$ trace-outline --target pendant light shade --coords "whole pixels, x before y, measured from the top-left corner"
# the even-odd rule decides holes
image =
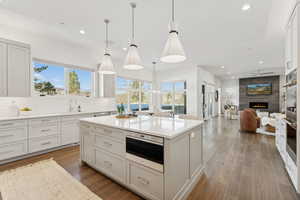
[[[171,31],[170,33],[165,47],[161,58],[161,61],[167,63],[178,63],[183,61],[186,60],[186,56],[183,48],[178,36],[178,33],[175,31]]]
[[[102,61],[100,67],[100,73],[105,74],[115,74],[115,71],[111,56],[108,52],[108,26],[109,20],[107,19],[104,20],[106,27],[106,46],[105,53],[102,59]]]
[[[177,29],[175,25],[175,19],[174,4],[174,0],[172,0],[172,16],[171,29],[169,33],[169,35],[165,48],[164,48],[162,56],[160,60],[163,62],[168,63],[176,63],[183,62],[185,59],[186,61],[186,55],[182,45],[179,39],[178,33]]]
[[[107,53],[105,54],[103,55],[105,56],[103,56],[100,68],[100,72],[103,74],[115,74],[114,66],[112,62],[111,55]]]
[[[125,59],[124,66],[122,66],[126,69],[131,70],[139,70],[144,68],[141,62],[141,58],[140,58],[138,50],[138,46],[134,43],[134,23],[135,18],[134,17],[134,9],[136,8],[136,4],[135,3],[131,3],[132,13],[132,38],[131,43],[128,49],[127,55]]]
[[[139,70],[144,68],[141,64],[141,60],[138,51],[138,47],[136,45],[132,44],[131,44],[128,49],[127,55],[125,59],[125,61],[124,68],[130,70]]]

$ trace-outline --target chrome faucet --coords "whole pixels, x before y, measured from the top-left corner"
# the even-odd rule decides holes
[[[173,118],[175,118],[175,112],[173,111],[170,112],[170,117]]]

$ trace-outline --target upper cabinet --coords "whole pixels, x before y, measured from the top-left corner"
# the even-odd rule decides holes
[[[286,60],[285,64],[286,66],[286,74],[288,74],[292,71],[297,68],[298,64],[298,34],[297,36],[298,28],[298,15],[297,8],[291,17],[289,22],[287,26],[286,37],[286,50],[285,48]]]
[[[102,87],[103,91],[103,97],[108,98],[114,98],[115,96],[115,75],[107,74],[103,74],[103,83]]]
[[[30,46],[25,44],[20,43],[2,39],[0,39],[0,97],[6,97],[4,96],[13,97],[25,97],[30,96],[31,92],[31,59]]]

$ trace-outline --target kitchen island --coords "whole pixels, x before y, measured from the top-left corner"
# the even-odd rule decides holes
[[[136,193],[147,199],[156,200],[166,200],[185,199],[192,190],[200,178],[204,169],[203,160],[203,150],[202,121],[196,120],[187,120],[183,119],[145,116],[141,116],[129,119],[117,119],[116,116],[105,116],[101,117],[80,119],[81,147],[81,160],[85,163]]]

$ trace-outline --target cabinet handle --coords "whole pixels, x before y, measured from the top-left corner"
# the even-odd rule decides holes
[[[112,144],[110,143],[105,141],[103,142],[106,146],[110,146],[111,148]]]
[[[45,130],[41,130],[41,132],[48,132],[52,130],[50,129],[43,129]]]
[[[46,142],[44,143],[40,144],[43,146],[51,144],[51,142]]]
[[[13,123],[4,123],[6,124],[1,124],[1,126],[11,126],[15,124]]]
[[[0,135],[0,138],[5,138],[15,136],[12,134],[8,134],[10,135]]]
[[[141,183],[145,185],[149,185],[150,183],[148,180],[139,176],[139,177],[136,178],[141,182]]]
[[[0,156],[1,155],[12,153],[15,152],[13,150],[9,150],[9,151],[0,152]]]
[[[109,168],[111,168],[112,167],[112,163],[108,161],[104,161],[104,164]]]

